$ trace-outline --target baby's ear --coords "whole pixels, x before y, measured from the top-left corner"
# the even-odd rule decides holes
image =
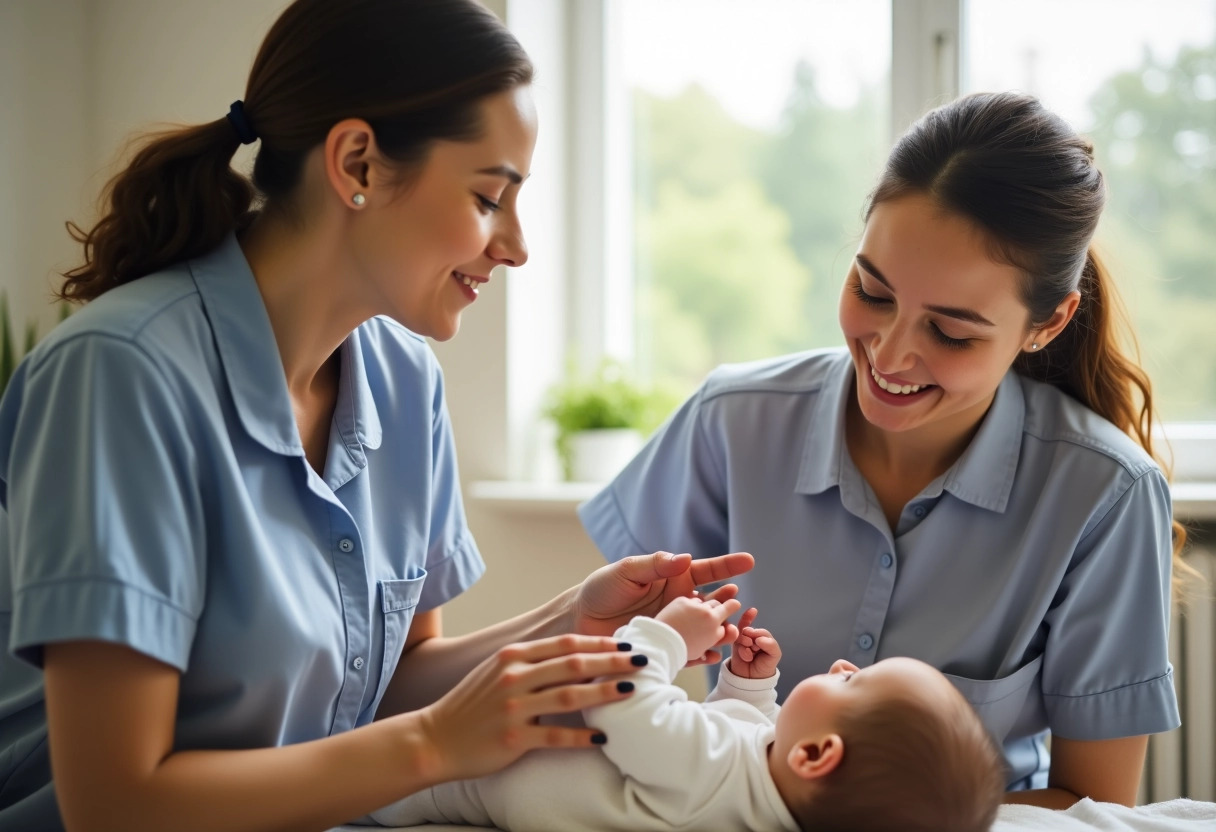
[[[816,739],[805,739],[794,746],[787,757],[787,761],[792,771],[804,780],[815,780],[825,776],[837,768],[843,759],[844,753],[844,743],[841,736],[833,733]]]

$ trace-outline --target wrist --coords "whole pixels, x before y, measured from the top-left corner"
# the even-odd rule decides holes
[[[457,763],[447,758],[443,752],[445,745],[442,735],[441,717],[436,713],[435,704],[424,708],[390,718],[399,723],[399,737],[402,759],[406,761],[407,771],[413,770],[422,781],[419,790],[458,778]]]

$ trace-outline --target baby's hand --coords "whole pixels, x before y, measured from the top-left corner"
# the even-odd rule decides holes
[[[703,658],[708,650],[722,642],[733,627],[726,620],[742,606],[738,600],[732,598],[723,603],[716,600],[703,600],[698,597],[678,597],[673,600],[654,617],[676,630],[684,640],[687,650],[687,661],[695,661]]]
[[[782,653],[779,645],[768,630],[751,627],[758,613],[757,608],[750,608],[741,615],[739,623],[739,635],[733,645],[729,666],[732,673],[742,678],[759,679],[771,677],[776,671]]]

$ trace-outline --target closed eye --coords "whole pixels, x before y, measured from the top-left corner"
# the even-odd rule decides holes
[[[881,298],[876,295],[872,295],[861,287],[861,280],[853,285],[853,294],[857,296],[857,299],[868,306],[886,306],[892,302],[886,298]]]
[[[500,210],[501,208],[500,204],[480,194],[474,193],[483,211],[488,213]]]

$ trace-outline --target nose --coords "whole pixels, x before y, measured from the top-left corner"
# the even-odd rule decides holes
[[[904,324],[897,320],[891,322],[888,326],[875,333],[870,342],[870,354],[873,367],[881,373],[894,375],[912,369],[916,362],[915,351],[913,345],[913,335]]]
[[[838,674],[848,672],[856,672],[860,669],[855,665],[843,659],[839,659],[833,663],[829,671],[830,674]]]
[[[516,220],[507,224],[493,235],[487,248],[487,255],[498,264],[514,267],[524,266],[528,259],[528,248],[521,228]]]

